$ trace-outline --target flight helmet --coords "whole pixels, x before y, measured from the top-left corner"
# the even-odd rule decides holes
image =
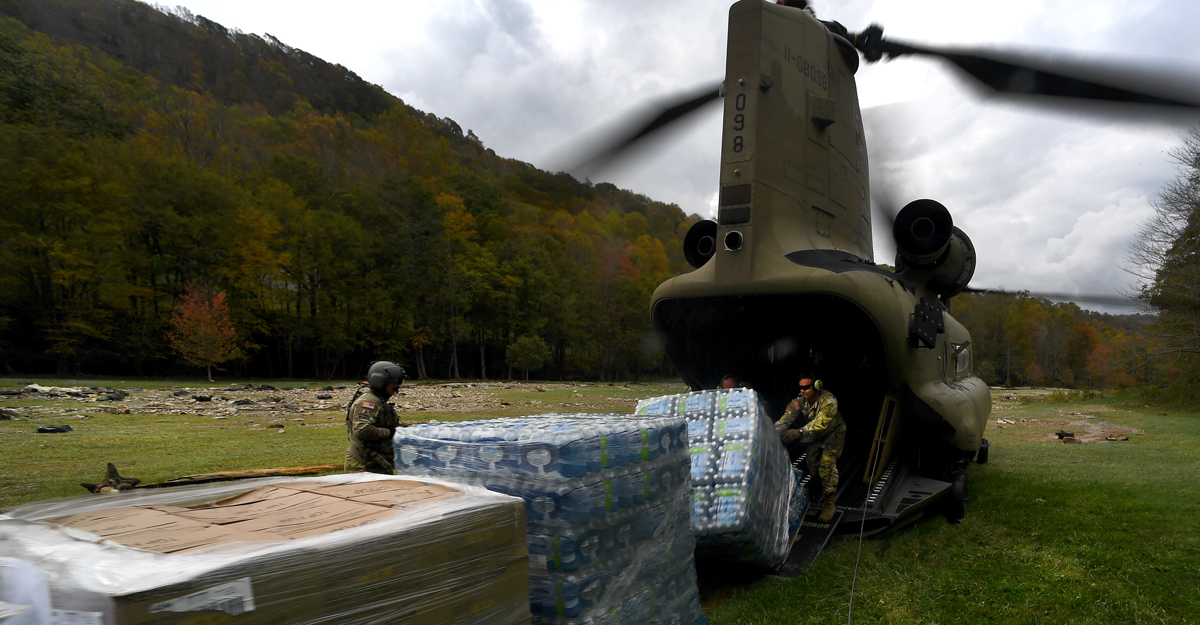
[[[367,381],[369,388],[375,393],[381,397],[387,397],[386,389],[392,380],[398,380],[402,382],[406,377],[405,371],[401,365],[388,361],[379,361],[372,364],[368,370]]]

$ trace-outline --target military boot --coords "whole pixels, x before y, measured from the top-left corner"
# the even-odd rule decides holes
[[[819,522],[826,523],[832,521],[836,511],[834,496],[833,492],[825,495],[825,499],[824,507],[818,518]]]

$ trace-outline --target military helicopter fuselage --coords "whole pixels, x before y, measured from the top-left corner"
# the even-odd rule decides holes
[[[848,512],[842,522],[864,520],[876,531],[914,517],[944,493],[980,449],[991,404],[988,386],[972,373],[970,333],[949,314],[949,299],[968,285],[976,262],[970,240],[950,222],[950,214],[933,201],[914,202],[896,217],[897,271],[874,265],[868,158],[854,75],[860,61],[852,43],[805,11],[755,0],[741,0],[730,8],[717,220],[696,223],[685,240],[685,252],[695,271],[666,280],[654,293],[651,306],[655,328],[670,359],[692,389],[714,388],[729,374],[758,390],[777,419],[797,393],[797,374],[812,371],[837,398],[849,429],[838,501]]]

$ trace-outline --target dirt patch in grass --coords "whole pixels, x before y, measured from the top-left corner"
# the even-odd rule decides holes
[[[1137,434],[1141,431],[1133,428],[1101,421],[1068,421],[1063,429],[1074,433],[1077,440],[1081,443],[1097,443],[1118,442],[1123,437],[1127,438],[1130,434]],[[1058,437],[1053,431],[1042,437],[1030,440],[1058,440]]]
[[[994,413],[992,419],[988,421],[988,430],[1002,430],[1010,428],[1024,441],[1056,441],[1064,440],[1068,443],[1096,443],[1119,442],[1127,440],[1128,436],[1142,433],[1138,429],[1131,427],[1100,420],[1096,415],[1108,413],[1115,417],[1121,416],[1119,410],[1107,405],[1084,405],[1072,410],[1057,410],[1058,416],[1043,417],[1030,414],[1028,410],[1022,410],[1017,413],[1026,417],[1010,416],[1002,410]],[[1066,432],[1074,435],[1070,437],[1060,437],[1057,432]]]
[[[15,418],[48,419],[85,419],[100,414],[169,415],[195,415],[215,417],[247,417],[265,420],[310,416],[329,418],[341,417],[356,388],[353,383],[335,382],[328,385],[311,384],[300,386],[274,385],[211,386],[187,385],[152,388],[134,387],[43,387],[43,391],[0,396],[0,406],[11,409]],[[484,382],[423,383],[405,384],[392,401],[402,421],[420,423],[431,419],[454,420],[552,412],[631,412],[640,398],[680,391],[679,383],[613,383]]]
[[[1004,418],[989,421],[988,428],[999,430],[1010,428],[1021,428],[1028,433],[1020,439],[1027,441],[1058,441],[1064,439],[1057,434],[1062,431],[1072,434],[1073,442],[1089,444],[1096,443],[1119,442],[1123,439],[1127,440],[1128,436],[1142,433],[1137,428],[1096,420],[1094,416],[1070,413],[1074,416],[1084,416],[1086,419],[1054,418],[1010,419]]]

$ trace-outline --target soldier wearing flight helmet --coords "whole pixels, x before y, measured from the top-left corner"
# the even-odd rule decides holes
[[[403,368],[396,363],[381,361],[372,364],[368,372],[366,384],[361,382],[347,409],[346,420],[349,444],[345,461],[345,470],[390,474],[394,473],[394,456],[392,438],[396,428],[402,425],[392,407],[387,400],[395,394],[406,375]]]

